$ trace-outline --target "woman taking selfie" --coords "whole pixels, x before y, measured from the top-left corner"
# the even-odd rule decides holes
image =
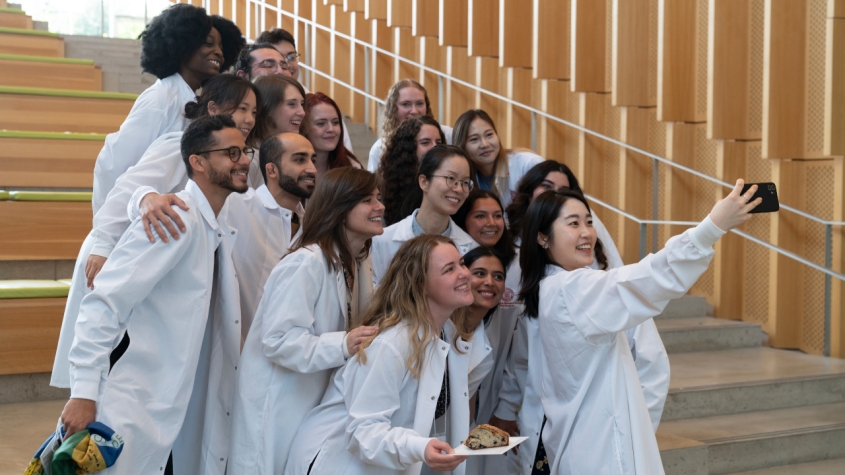
[[[465,456],[447,455],[468,436],[470,422],[468,379],[472,342],[466,329],[466,307],[473,303],[468,271],[461,263],[461,254],[449,238],[427,234],[409,240],[402,245],[386,272],[384,284],[377,288],[363,319],[363,324],[378,328],[377,334],[363,341],[359,353],[337,372],[320,406],[310,413],[301,426],[285,473],[289,475],[366,474],[417,474],[434,470],[463,474]]]
[[[318,184],[308,204],[300,238],[273,270],[265,286],[265,290],[243,348],[240,365],[239,388],[234,407],[232,446],[228,474],[282,473],[298,427],[309,411],[320,403],[335,368],[342,366],[358,351],[363,340],[374,335],[375,327],[359,325],[372,290],[371,271],[368,255],[371,239],[383,231],[381,222],[383,207],[379,201],[375,176],[364,170],[345,168],[329,172]]]
[[[542,438],[552,474],[579,473],[664,474],[647,406],[624,332],[658,315],[670,300],[683,296],[705,271],[714,253],[712,247],[724,233],[751,219],[749,212],[762,200],[749,201],[758,187],[754,186],[741,196],[743,181],[739,179],[732,192],[714,205],[709,215],[698,226],[670,239],[661,251],[647,256],[638,263],[607,271],[591,269],[596,235],[587,201],[581,194],[570,190],[543,193],[533,201],[526,214],[520,258],[523,276],[520,294],[528,316],[538,317],[543,353],[546,360],[561,364],[544,365],[542,405],[546,418]]]

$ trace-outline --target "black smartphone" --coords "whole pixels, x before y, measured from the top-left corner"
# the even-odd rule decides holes
[[[746,191],[753,185],[757,185],[758,187],[754,195],[749,201],[752,201],[758,198],[762,198],[762,202],[760,204],[750,211],[750,213],[764,213],[777,212],[779,209],[779,204],[776,186],[772,181],[767,183],[746,183],[742,190],[741,195],[745,195]]]

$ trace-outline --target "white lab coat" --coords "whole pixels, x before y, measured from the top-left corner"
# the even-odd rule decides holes
[[[69,387],[68,364],[68,353],[74,337],[74,330],[81,300],[90,292],[85,274],[85,265],[90,254],[108,257],[120,238],[139,214],[138,208],[141,199],[149,192],[172,193],[184,189],[188,181],[187,173],[180,149],[182,131],[166,133],[153,142],[138,162],[118,178],[105,201],[94,216],[92,230],[83,242],[75,264],[73,276],[64,314],[50,384],[56,387]],[[248,178],[252,186],[262,186],[263,180],[255,157],[252,162]],[[232,194],[228,201],[237,201],[242,199],[240,195]],[[237,214],[234,219],[242,219]]]
[[[150,145],[159,137],[169,132],[183,131],[190,122],[184,115],[184,108],[187,103],[195,100],[195,93],[179,74],[175,73],[167,78],[159,79],[137,98],[130,112],[118,131],[108,135],[103,148],[99,154],[95,164],[92,202],[94,214],[98,212],[119,177],[138,162]]]
[[[373,265],[373,277],[374,285],[377,285],[386,272],[394,256],[405,242],[415,237],[413,231],[413,221],[419,210],[418,208],[411,215],[396,223],[384,229],[383,234],[374,237],[372,241],[371,253]],[[448,237],[452,239],[462,256],[479,245],[450,218],[450,233]]]
[[[304,475],[313,460],[311,475],[338,474],[386,475],[391,474],[416,475],[420,473],[424,460],[424,450],[429,441],[436,405],[441,389],[447,361],[449,370],[450,404],[447,414],[449,432],[446,439],[453,448],[465,440],[469,432],[469,397],[467,376],[474,342],[460,339],[456,343],[463,353],[455,351],[454,346],[439,339],[432,340],[426,347],[425,365],[419,379],[413,376],[407,366],[407,358],[410,350],[408,325],[399,324],[378,335],[366,350],[367,364],[360,363],[357,357],[351,358],[345,367],[337,371],[322,403],[310,413],[301,426],[286,469],[285,475]],[[448,320],[443,329],[449,342],[455,334],[457,328]],[[451,473],[464,475],[464,463]]]
[[[342,270],[329,271],[323,251],[317,246],[312,245],[291,253],[274,268],[266,284],[265,291],[243,349],[242,366],[234,415],[231,456],[228,474],[278,474],[283,472],[298,427],[309,411],[319,404],[330,382],[334,369],[344,365],[348,356],[345,339],[347,334],[347,291]],[[364,308],[371,293],[371,266],[368,259],[362,262],[357,277],[360,307]]]
[[[548,266],[547,275],[540,284],[539,301],[539,328],[544,357],[541,401],[547,420],[542,436],[548,457],[554,474],[587,473],[620,474],[664,474],[652,424],[624,331],[658,315],[670,300],[684,295],[707,268],[713,254],[712,246],[723,234],[708,217],[696,227],[669,240],[663,250],[646,257],[639,263],[604,272],[586,268],[566,272],[556,266]]]
[[[239,308],[237,286],[231,255],[238,231],[226,224],[226,205],[216,218],[200,188],[192,180],[179,196],[192,208],[188,211],[177,210],[188,229],[180,241],[149,243],[140,221],[135,222],[120,241],[99,275],[95,291],[83,299],[76,328],[76,337],[70,352],[71,397],[97,400],[97,420],[113,428],[125,441],[123,451],[109,473],[160,473],[173,449],[175,473],[196,474],[223,474],[228,456],[230,427],[229,420],[239,358]],[[127,330],[131,335],[131,345],[109,372],[109,354]]]
[[[384,138],[379,137],[372,146],[369,153],[367,166],[367,170],[373,173],[377,173],[380,160],[384,146]],[[451,126],[441,125],[441,130],[445,135],[447,144],[452,144],[452,138],[453,130]]]
[[[528,170],[534,166],[546,160],[544,158],[528,150],[512,150],[507,152],[508,162],[508,190],[498,190],[499,197],[502,204],[503,209],[506,209],[516,194],[519,182]],[[477,175],[475,180],[476,184],[480,183]],[[495,177],[493,177],[493,185],[495,185]]]

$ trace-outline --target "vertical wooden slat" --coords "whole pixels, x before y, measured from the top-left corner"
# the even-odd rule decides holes
[[[840,156],[845,155],[845,18],[827,18],[826,47],[825,96],[824,104],[825,124],[824,153],[828,155],[835,155]]]
[[[694,215],[695,205],[695,178],[691,175],[671,166],[661,165],[667,167],[664,176],[663,187],[666,198],[662,220],[688,220],[692,221],[698,218]],[[689,123],[671,122],[664,125],[667,129],[666,138],[666,158],[676,163],[689,167],[694,167],[696,125]],[[683,226],[661,226],[662,240],[667,240],[671,237],[685,231]]]
[[[499,55],[499,0],[468,0],[468,53],[472,56],[492,56],[494,57]]]
[[[446,64],[447,58],[447,48],[440,46],[437,37],[419,37],[418,42],[420,63],[428,67],[438,71],[443,71],[447,70]],[[424,70],[420,72],[419,81],[426,89],[432,108],[432,116],[439,121],[441,117],[445,118],[445,104],[442,111],[438,107],[439,102],[438,75]],[[444,119],[444,124],[451,125],[451,123],[447,123]]]
[[[453,46],[466,47],[468,43],[467,27],[468,25],[468,0],[439,0],[439,24],[438,34],[441,46]]]
[[[749,76],[750,40],[748,30],[750,22],[750,0],[710,0],[708,55],[708,92],[707,115],[708,139],[743,139],[752,138],[748,132],[749,110]]]
[[[499,103],[499,117],[496,124],[499,136],[505,147],[514,148],[531,148],[531,113],[525,109],[508,103]],[[499,94],[524,104],[530,105],[532,101],[532,94],[533,80],[531,70],[522,68],[499,68]]]
[[[445,109],[443,122],[447,125],[453,125],[458,116],[468,109],[472,107],[474,98],[474,91],[451,80],[444,80],[445,97],[444,99]],[[472,81],[466,47],[461,47],[451,46],[447,48],[447,74],[458,79],[469,82]]]
[[[387,20],[387,0],[365,0],[365,18],[372,20]]]
[[[389,89],[393,83],[393,58],[384,53],[380,53],[373,49],[370,64],[370,76],[371,86],[370,90],[371,94],[377,97],[385,98]],[[393,36],[390,28],[386,26],[386,20],[370,20],[371,24],[371,34],[372,38],[371,43],[384,50],[391,51],[393,46]],[[374,103],[370,110],[370,116],[368,120],[369,125],[374,128],[378,125],[377,108]]]
[[[765,14],[764,53],[762,154],[764,158],[796,158],[803,156],[805,119],[804,108],[805,74],[806,32],[806,5],[804,0],[767,0]]]
[[[579,130],[578,135],[578,167],[581,171],[581,187],[586,193],[595,195],[602,199],[605,199],[605,172],[606,164],[611,157],[607,156],[606,144],[604,140]],[[582,93],[578,95],[579,105],[579,125],[588,129],[604,133],[606,129],[606,112],[605,101],[609,99],[607,94]]]
[[[439,31],[439,7],[438,0],[413,0],[413,11],[412,26],[414,36],[437,36]]]
[[[413,36],[410,28],[393,28],[394,37],[393,52],[405,59],[417,61],[417,44]],[[406,78],[417,78],[419,75],[419,68],[397,58],[394,58],[394,69],[393,83]]]
[[[577,92],[605,92],[607,88],[605,80],[606,24],[606,2],[599,0],[571,0],[572,4],[571,13],[571,63],[570,70],[572,91]]]
[[[571,38],[570,27],[570,0],[533,0],[533,6],[532,65],[535,78],[568,80],[570,76],[570,42]]]
[[[412,0],[387,0],[387,25],[393,27],[412,27]]]
[[[740,263],[744,263],[744,240],[736,234],[728,233],[714,246],[716,253],[714,259],[714,291],[712,304],[714,308],[714,315],[718,317],[741,320],[745,287],[744,273]],[[733,184],[737,179],[746,176],[747,142],[725,141],[719,141],[717,151],[717,178]],[[728,190],[718,187],[713,198],[715,202],[724,197]]]
[[[578,176],[580,176],[577,153],[577,132],[573,128],[554,120],[538,115],[538,128],[537,153],[548,159],[552,159],[565,164]],[[566,119],[577,121],[577,117],[568,117],[569,112],[573,109],[573,102],[578,102],[578,95],[569,91],[569,85],[567,81],[553,80],[541,80],[539,85],[540,91],[540,109],[552,115]]]
[[[332,52],[333,34],[321,28],[314,26],[312,29],[312,58],[313,66],[318,70],[324,73],[332,74],[333,63]],[[315,1],[313,4],[313,14],[312,18],[318,25],[332,25],[332,21],[331,6]],[[310,90],[313,92],[322,92],[331,96],[332,87],[332,81],[325,77],[311,72],[311,85]]]
[[[650,29],[658,26],[650,24],[650,16],[651,0],[613,0],[612,39],[612,103],[616,106],[629,106],[646,107],[655,105],[649,89],[650,61]]]
[[[832,278],[831,313],[831,356],[845,358],[845,282]],[[845,221],[845,159],[838,158],[834,160],[834,206],[833,221]],[[840,273],[845,272],[845,227],[835,225],[832,229],[833,244],[832,261],[833,270]]]
[[[666,122],[695,122],[695,96],[694,91],[696,68],[696,0],[659,0],[658,23],[658,45],[657,114],[658,120]]]
[[[332,33],[332,66],[331,75],[340,80],[349,84],[353,84],[351,64],[352,52],[352,47],[351,42],[347,39],[339,37]],[[352,24],[351,14],[342,11],[342,6],[336,3],[331,5],[332,18],[333,24],[333,30],[348,35],[352,36]],[[347,87],[333,82],[331,89],[331,96],[339,105],[343,113],[348,114],[347,110],[350,105],[351,98],[353,94]]]
[[[645,191],[643,184],[652,182],[651,172],[652,168],[651,159],[643,155],[631,151],[625,148],[620,148],[618,157],[620,170],[619,197],[619,205],[621,209],[636,216],[644,217],[651,216],[651,193]],[[620,140],[633,146],[643,149],[648,149],[649,126],[653,110],[645,108],[623,107],[621,111]],[[640,232],[638,224],[622,216],[618,216],[618,239],[617,246],[623,259],[627,262],[634,262],[638,261]]]
[[[498,53],[500,67],[528,68],[532,67],[533,2],[528,2],[524,0],[499,0],[499,44]]]
[[[497,92],[499,91],[499,73],[500,69],[496,58],[486,57],[475,57],[470,59],[473,68],[473,83],[486,90]],[[492,117],[498,117],[501,104],[499,100],[487,94],[475,91],[473,108],[485,110]]]
[[[366,9],[366,0],[344,0],[344,11],[349,12],[357,12],[364,13]]]
[[[351,46],[350,61],[350,75],[354,86],[362,90],[366,90],[364,64],[365,47],[361,44],[356,43]],[[370,27],[371,23],[364,19],[363,12],[349,11],[351,36],[362,41],[369,41],[371,37]],[[354,122],[365,122],[367,119],[364,114],[364,104],[365,98],[361,95],[356,93],[351,95],[351,99],[347,113]]]

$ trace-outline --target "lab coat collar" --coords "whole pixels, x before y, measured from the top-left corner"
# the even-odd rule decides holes
[[[279,209],[287,209],[281,207],[275,199],[265,184],[258,187],[255,191],[261,202],[266,208],[274,210]],[[297,214],[302,219],[305,211],[300,200],[294,210],[288,210]]]
[[[550,277],[565,271],[562,267],[552,264],[547,264],[545,270],[545,277]]]
[[[399,242],[405,242],[415,237],[413,233],[413,221],[420,209],[416,209],[412,214],[396,224],[396,232],[394,233],[393,240]],[[454,222],[450,219],[450,233],[449,237],[454,241],[455,245],[459,247],[474,244],[473,239]]]
[[[195,99],[196,93],[178,72],[172,75],[160,80],[167,85],[173,86],[179,89],[179,95],[183,97],[189,93],[193,100],[194,97]]]
[[[200,213],[212,229],[216,230],[220,229],[220,222],[224,222],[228,213],[228,198],[225,202],[218,216],[215,215],[206,197],[198,185],[192,180],[188,180],[185,190],[189,193],[195,201],[198,209]]]

